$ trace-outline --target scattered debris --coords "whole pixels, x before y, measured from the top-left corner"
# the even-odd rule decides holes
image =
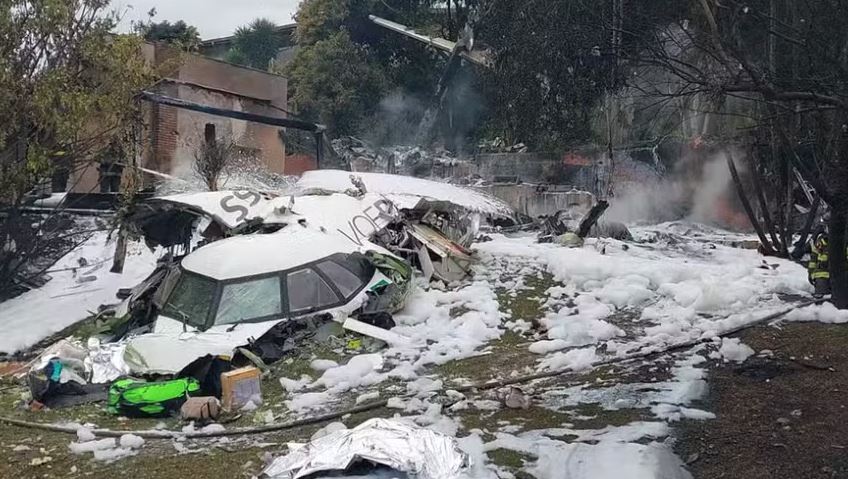
[[[507,390],[500,393],[499,397],[506,407],[512,409],[528,409],[531,403],[531,399],[523,392],[523,390],[517,387],[512,387]]]
[[[335,152],[351,170],[357,174],[371,172],[393,171],[398,174],[417,176],[428,176],[433,173],[437,174],[457,168],[470,171],[471,167],[469,161],[459,159],[449,151],[442,149],[438,149],[434,151],[415,146],[394,146],[390,148],[375,148],[364,141],[355,137],[342,137],[332,141],[332,147]]]
[[[221,404],[217,397],[191,397],[181,406],[180,413],[181,420],[214,420],[218,418],[220,412]]]
[[[256,405],[262,405],[262,398],[260,378],[261,375],[259,369],[255,367],[245,367],[221,374],[220,378],[222,386],[222,404],[224,409],[228,411],[239,410],[249,403]]]
[[[330,432],[304,445],[290,445],[290,453],[273,461],[262,473],[269,478],[296,479],[327,471],[345,471],[353,466],[371,463],[370,468],[375,464],[384,465],[398,472],[411,474],[422,479],[440,479],[460,476],[471,465],[468,456],[461,451],[455,439],[430,430],[407,425],[398,421],[382,419],[371,419],[352,429],[342,429]]]
[[[30,461],[29,465],[32,466],[40,466],[48,463],[52,461],[53,459],[52,457],[48,456],[44,457],[34,458]]]
[[[633,237],[628,229],[624,224],[616,222],[601,222],[600,219],[609,206],[609,202],[602,200],[594,203],[594,196],[587,192],[579,192],[575,190],[572,194],[574,198],[567,209],[561,210],[542,220],[539,241],[545,243],[553,242],[570,247],[579,247],[583,245],[583,240],[588,237],[609,238],[621,240],[632,241]],[[589,201],[584,200],[588,197]]]

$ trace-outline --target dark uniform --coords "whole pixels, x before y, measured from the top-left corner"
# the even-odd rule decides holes
[[[808,279],[815,288],[815,296],[819,297],[830,293],[830,279],[828,251],[828,238],[826,232],[819,232],[812,240],[810,246],[810,257],[808,265]]]
[[[809,281],[815,286],[815,297],[821,297],[831,293],[828,246],[828,235],[826,231],[820,231],[814,237],[810,244],[809,251],[810,258],[808,265],[808,273]],[[846,247],[846,253],[848,256],[848,247]]]

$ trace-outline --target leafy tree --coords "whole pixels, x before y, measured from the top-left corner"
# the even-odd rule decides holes
[[[153,80],[141,54],[141,42],[138,36],[115,36],[111,32],[117,24],[117,16],[107,11],[104,0],[0,0],[0,101],[0,111],[4,112],[4,121],[0,123],[0,201],[5,213],[0,220],[0,297],[9,291],[16,277],[33,269],[33,262],[42,258],[49,231],[40,223],[32,229],[32,221],[22,221],[20,207],[31,198],[31,190],[45,182],[59,168],[71,171],[86,167],[101,152],[117,141],[130,137],[138,114],[134,98],[139,90]],[[42,232],[34,238],[27,236],[32,230]]]
[[[234,44],[227,56],[228,61],[264,70],[268,69],[271,63],[276,57],[279,49],[285,44],[278,31],[279,27],[271,20],[260,18],[253,21],[247,26],[239,27],[235,33]]]
[[[361,121],[370,113],[374,111],[386,89],[386,79],[382,71],[373,64],[364,48],[352,42],[347,32],[340,31],[300,52],[287,68],[290,81],[297,86],[292,99],[298,110],[317,117],[325,124],[332,135],[355,134]]]
[[[379,27],[371,22],[367,16],[373,14],[415,27],[419,31],[439,35],[443,18],[432,9],[436,2],[428,0],[410,0],[386,2],[379,0],[304,0],[300,5],[296,18],[298,23],[296,35],[299,49],[293,62],[284,73],[290,78],[289,88],[300,114],[318,119],[330,125],[338,125],[337,133],[354,133],[367,127],[372,130],[373,122],[379,120],[372,117],[382,99],[394,91],[410,99],[409,103],[419,105],[430,100],[435,90],[444,62],[439,54],[420,43]],[[339,79],[350,78],[367,88],[352,101],[348,100],[350,95],[337,105],[333,105],[331,100],[312,95],[326,94],[328,90],[314,88],[315,82],[309,78],[335,78],[337,88],[348,89]],[[333,56],[340,61],[334,62],[320,61],[315,50],[325,52],[329,49],[338,49]],[[374,82],[368,85],[349,75],[353,68]],[[356,55],[346,59],[341,54],[354,51]],[[354,67],[347,64],[352,61],[360,63]]]
[[[136,32],[143,38],[148,41],[159,42],[163,42],[187,51],[197,51],[201,40],[200,36],[196,27],[188,25],[181,20],[171,24],[168,20],[156,23],[151,21],[146,23],[142,23],[135,26]]]
[[[296,39],[299,45],[312,45],[331,36],[344,26],[350,15],[350,5],[348,1],[330,0],[304,0],[300,5],[296,17],[297,22]]]

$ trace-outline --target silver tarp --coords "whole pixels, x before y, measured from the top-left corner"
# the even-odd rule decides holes
[[[369,420],[352,429],[333,432],[274,460],[263,472],[263,476],[274,479],[299,479],[321,471],[343,471],[354,463],[363,460],[387,466],[395,470],[413,475],[419,479],[454,479],[462,476],[463,471],[469,467],[469,457],[459,447],[455,439],[430,430],[411,426],[397,421],[376,418]]]
[[[130,373],[130,369],[124,360],[124,352],[126,348],[126,342],[122,341],[117,343],[108,343],[102,344],[98,341],[90,339],[88,355],[85,359],[86,370],[90,371],[90,382],[94,384],[102,384],[109,383],[117,379]]]

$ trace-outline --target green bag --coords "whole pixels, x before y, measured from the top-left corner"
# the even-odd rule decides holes
[[[184,378],[167,381],[149,383],[129,378],[116,381],[109,387],[108,408],[109,413],[132,417],[166,417],[177,411],[191,394],[200,391],[200,383],[195,378]]]

